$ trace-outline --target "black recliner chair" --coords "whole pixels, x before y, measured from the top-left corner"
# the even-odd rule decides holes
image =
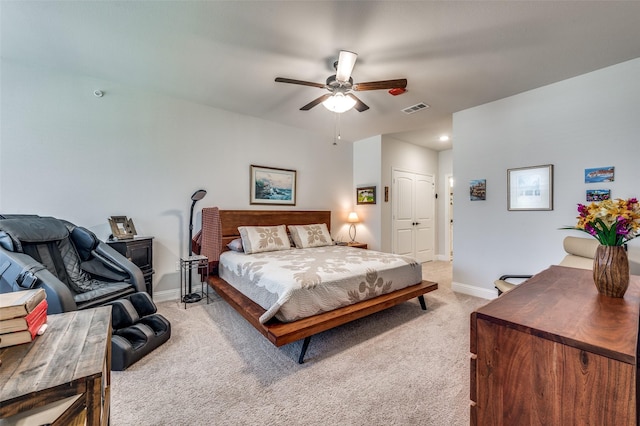
[[[50,217],[42,217],[35,215],[0,215],[0,293],[4,293],[38,287],[45,289],[48,305],[48,313],[52,314],[96,307],[136,292],[144,292],[146,288],[143,275],[139,268],[107,244],[101,241],[90,231],[66,221]]]
[[[122,371],[167,341],[171,334],[171,328],[168,320],[157,312],[156,307],[148,293],[139,292],[109,303],[112,307],[112,323],[113,331],[111,343],[112,352],[111,369],[117,371]]]
[[[97,238],[91,231],[60,219],[30,215],[0,215],[0,294],[32,288],[44,288],[48,304],[48,314],[53,314],[91,308],[107,304],[112,305],[112,347],[111,366],[113,370],[123,370],[168,340],[171,333],[170,323],[161,315],[156,313],[156,307],[151,298],[145,291],[144,277],[138,267],[108,245]]]

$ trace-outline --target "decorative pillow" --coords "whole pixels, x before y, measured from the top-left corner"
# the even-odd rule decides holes
[[[230,250],[240,252],[244,252],[244,251],[241,238],[237,238],[228,243],[227,246]]]
[[[333,242],[327,226],[324,222],[323,224],[299,225],[289,225],[288,228],[290,233],[297,248],[302,248],[319,247],[333,245]]]
[[[277,226],[256,226],[238,227],[242,240],[242,245],[246,254],[263,252],[283,250],[287,250],[291,247],[288,238],[285,225]]]

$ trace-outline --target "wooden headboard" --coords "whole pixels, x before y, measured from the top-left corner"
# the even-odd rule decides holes
[[[240,237],[238,230],[238,226],[266,226],[289,225],[305,225],[321,223],[325,223],[331,232],[331,211],[302,211],[280,210],[219,210],[222,232],[222,250],[225,250],[228,243],[234,239]]]

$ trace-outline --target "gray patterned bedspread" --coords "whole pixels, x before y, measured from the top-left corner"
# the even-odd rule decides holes
[[[219,276],[266,310],[260,319],[261,324],[274,317],[281,321],[289,322],[345,306],[418,283],[422,280],[421,265],[415,260],[409,257],[363,249],[340,246],[329,246],[316,248],[294,249],[253,254],[247,254],[231,251],[223,252],[220,258]]]

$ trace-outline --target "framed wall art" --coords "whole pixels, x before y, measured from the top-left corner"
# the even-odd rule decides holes
[[[585,169],[585,183],[613,182],[615,174],[615,168],[612,166],[605,166],[607,167],[602,167]]]
[[[357,199],[357,205],[366,204],[376,204],[376,186],[368,186],[366,187],[359,187],[356,189]]]
[[[250,204],[289,205],[296,205],[296,188],[297,172],[294,170],[274,168],[254,165],[250,165]]]
[[[470,201],[486,200],[486,179],[477,179],[475,180],[471,180],[469,189],[470,191]]]
[[[543,165],[539,166],[527,167],[507,169],[507,202],[509,211],[546,210],[553,210],[553,165]]]
[[[608,189],[590,189],[586,190],[586,201],[589,202],[596,202],[610,199],[610,190]]]
[[[129,219],[125,216],[112,216],[108,219],[111,229],[113,238],[118,239],[130,239],[134,237],[137,233],[134,225],[132,219]]]

